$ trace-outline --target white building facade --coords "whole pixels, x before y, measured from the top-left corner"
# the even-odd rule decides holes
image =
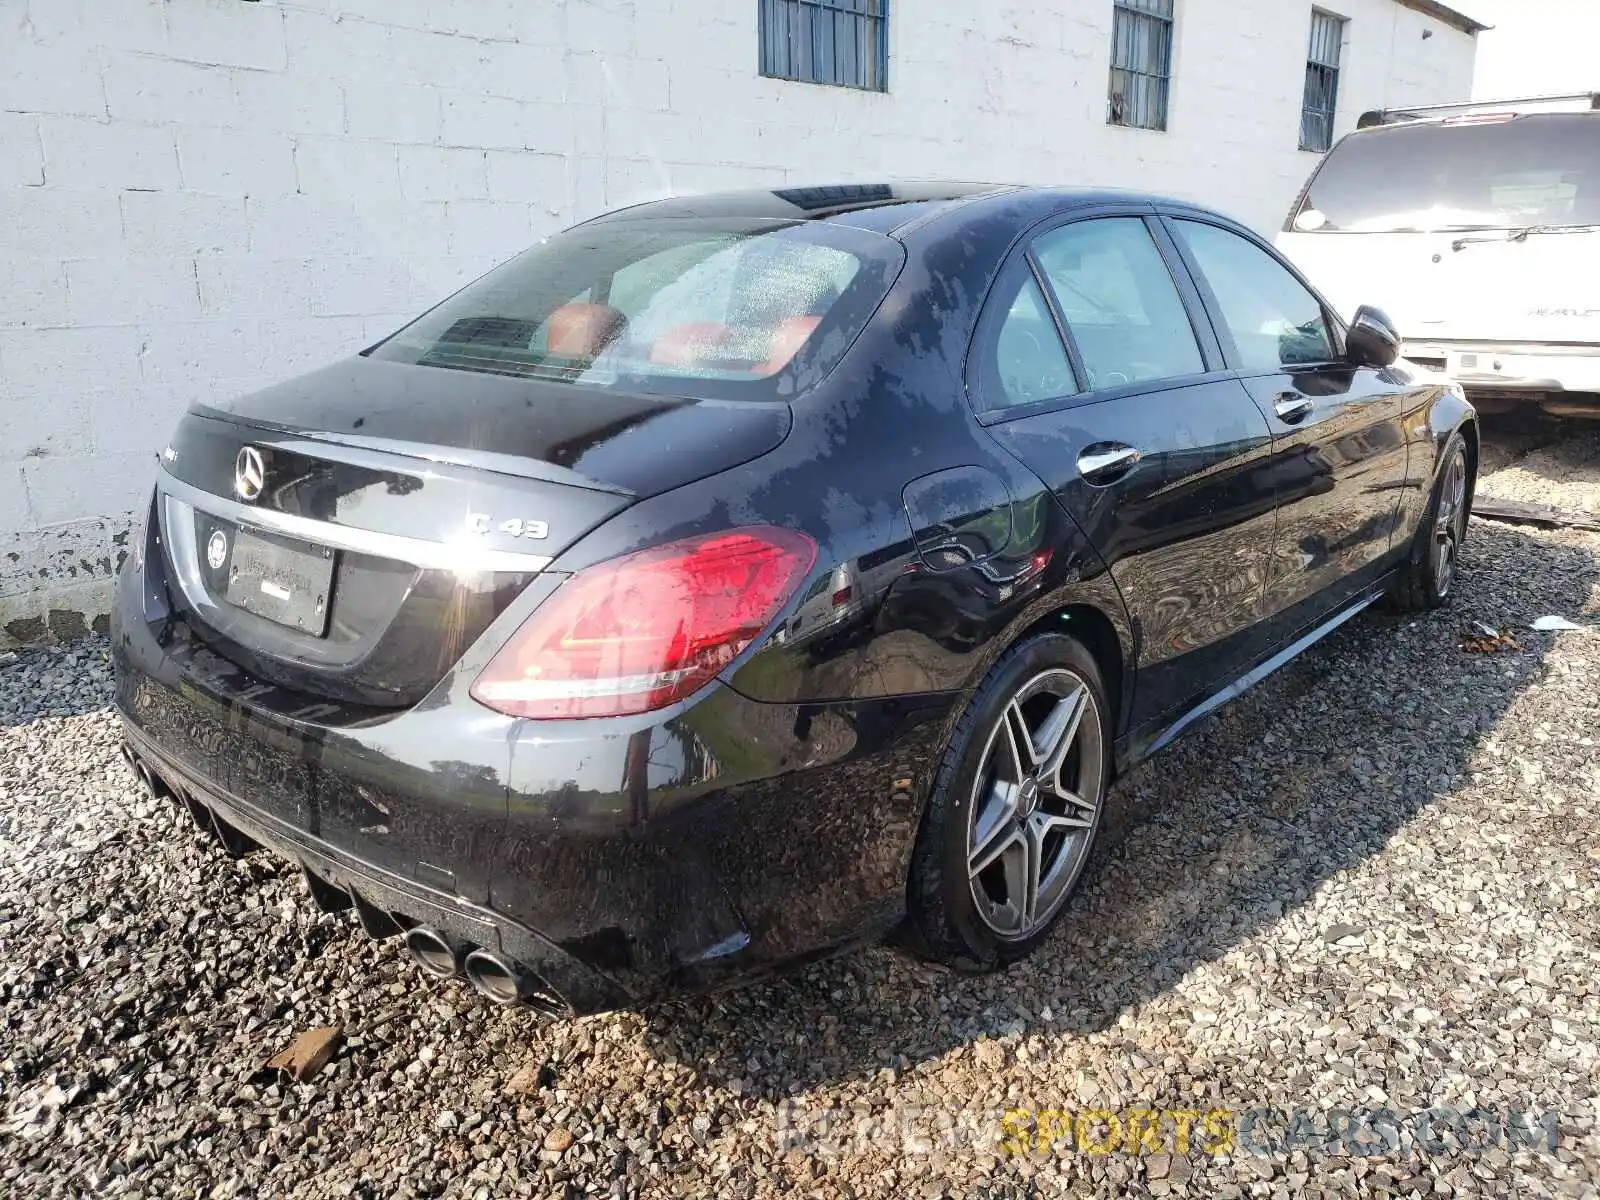
[[[895,179],[972,179],[1128,186],[1198,199],[1268,230],[1278,224],[1329,135],[1345,133],[1364,109],[1468,97],[1479,26],[1436,0],[1016,0],[0,0],[0,643],[74,634],[103,620],[131,514],[149,492],[157,449],[188,402],[253,389],[355,351],[537,237],[608,208],[677,191]]]

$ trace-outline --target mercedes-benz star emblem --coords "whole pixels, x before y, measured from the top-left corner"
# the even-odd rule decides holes
[[[265,469],[261,452],[252,446],[245,446],[237,454],[234,487],[237,495],[243,500],[252,501],[259,497],[264,487]]]
[[[208,565],[214,570],[220,570],[226,562],[228,550],[227,538],[220,529],[212,533],[207,542],[206,557]]]
[[[1037,781],[1032,778],[1025,778],[1022,783],[1019,796],[1019,806],[1024,816],[1031,816],[1038,804],[1039,798],[1039,791]]]

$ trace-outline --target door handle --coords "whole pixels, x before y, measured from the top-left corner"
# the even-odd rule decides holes
[[[1091,485],[1102,486],[1115,482],[1129,473],[1141,460],[1141,452],[1136,448],[1118,443],[1100,443],[1086,448],[1079,456],[1077,463],[1081,477]]]
[[[1286,423],[1298,422],[1314,409],[1314,400],[1297,392],[1290,391],[1279,394],[1274,401],[1274,410],[1279,418]]]

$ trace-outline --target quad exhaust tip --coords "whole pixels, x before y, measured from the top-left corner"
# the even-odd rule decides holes
[[[486,999],[503,1006],[523,1005],[548,1018],[561,1019],[571,1015],[571,1009],[543,978],[519,965],[484,949],[476,949],[467,956],[464,969],[468,981]]]
[[[424,972],[436,978],[445,979],[463,975],[481,996],[500,1006],[524,1006],[546,1017],[560,1019],[571,1015],[571,1008],[544,979],[515,962],[486,949],[458,947],[437,930],[418,925],[406,932],[406,948]]]
[[[177,795],[161,776],[143,760],[130,754],[129,759],[136,774],[149,794],[161,799],[172,799]]]
[[[467,956],[464,966],[467,979],[478,992],[489,1000],[502,1005],[514,1005],[522,999],[521,973],[516,967],[490,952],[477,948]]]
[[[423,971],[436,978],[445,979],[453,978],[462,971],[462,963],[456,949],[440,932],[418,925],[406,932],[404,941],[408,951]]]
[[[135,770],[146,791],[153,795],[158,794],[158,783],[156,778],[150,770],[142,763],[135,762]]]

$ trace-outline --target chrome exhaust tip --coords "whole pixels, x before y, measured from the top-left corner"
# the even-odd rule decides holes
[[[431,976],[441,979],[454,978],[461,970],[461,961],[456,949],[441,933],[418,925],[407,932],[404,939],[407,950],[423,971]]]
[[[121,755],[127,765],[147,792],[154,794],[156,790],[156,782],[153,773],[147,765],[132,749],[125,741],[121,746]]]
[[[487,950],[476,949],[467,956],[464,966],[466,977],[476,991],[490,1001],[503,1006],[524,1005],[549,1018],[557,1019],[571,1016],[571,1009],[543,978],[519,965]]]
[[[143,760],[136,760],[136,771],[148,792],[153,796],[158,798],[169,799],[173,798],[175,794],[162,777]]]
[[[476,949],[467,956],[464,967],[467,979],[478,992],[486,998],[500,1005],[514,1005],[522,999],[521,972],[512,964],[485,950]]]

